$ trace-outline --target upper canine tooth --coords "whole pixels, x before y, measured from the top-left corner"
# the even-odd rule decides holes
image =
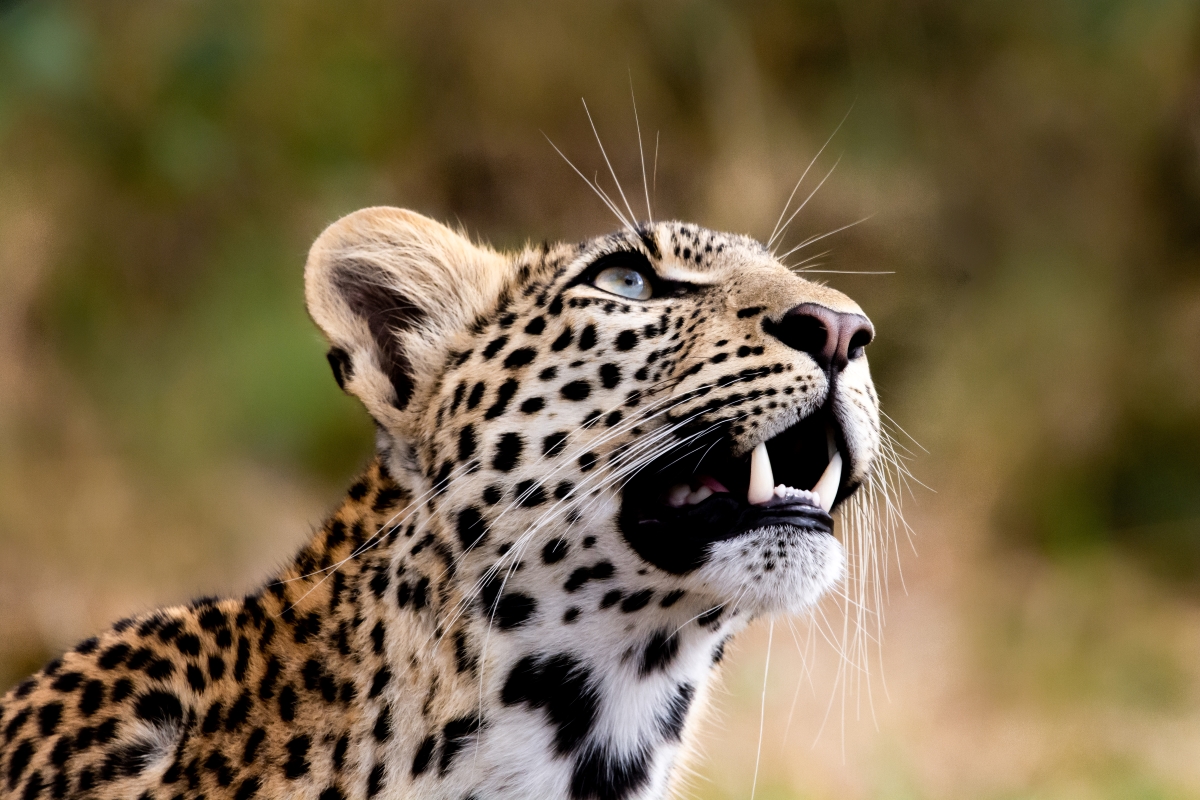
[[[686,499],[686,504],[693,505],[702,502],[714,494],[713,490],[706,486],[701,487],[689,493]]]
[[[755,505],[767,503],[774,496],[774,484],[770,460],[765,443],[761,441],[752,452],[750,463],[750,473],[747,497],[748,502]]]
[[[840,486],[843,460],[840,452],[835,450],[830,458],[828,465],[812,490],[818,496],[820,506],[828,513],[831,509]]]
[[[691,490],[687,484],[677,484],[669,489],[667,495],[667,504],[677,508],[684,505]]]

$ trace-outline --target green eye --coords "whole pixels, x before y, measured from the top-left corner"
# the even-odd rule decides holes
[[[646,300],[652,296],[652,289],[649,280],[639,271],[625,267],[613,266],[604,269],[597,273],[593,281],[593,285],[600,289],[622,297],[638,300]]]

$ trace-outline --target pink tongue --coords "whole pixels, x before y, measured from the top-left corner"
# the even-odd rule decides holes
[[[715,493],[730,493],[728,489],[718,481],[710,476],[706,475],[699,476],[699,481],[701,485],[706,486]]]

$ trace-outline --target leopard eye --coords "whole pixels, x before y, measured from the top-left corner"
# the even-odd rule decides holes
[[[648,300],[652,295],[652,289],[649,279],[641,272],[627,267],[613,266],[604,269],[597,273],[592,282],[595,287],[622,297],[637,300]]]

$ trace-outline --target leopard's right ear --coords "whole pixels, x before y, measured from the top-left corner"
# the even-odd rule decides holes
[[[476,246],[456,232],[415,212],[387,207],[358,210],[330,225],[318,238],[310,250],[304,277],[308,312],[332,345],[327,356],[338,384],[345,391],[358,397],[373,417],[386,428],[403,436],[422,400],[422,390],[431,384],[457,341],[464,336],[474,320],[494,306],[505,280],[506,260],[492,250]]]

